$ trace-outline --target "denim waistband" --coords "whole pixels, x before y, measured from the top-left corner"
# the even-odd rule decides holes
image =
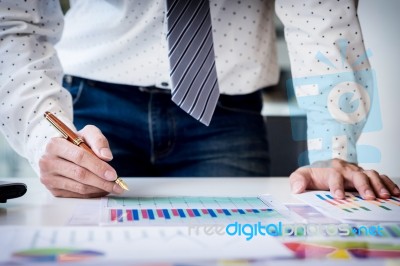
[[[154,86],[141,86],[121,84],[98,81],[88,79],[75,76],[65,75],[63,81],[71,85],[77,85],[82,82],[85,82],[87,85],[107,90],[115,90],[119,91],[123,93],[134,93],[138,92],[143,93],[149,93],[165,95],[170,97],[171,91],[168,89],[159,88]],[[251,93],[245,94],[233,95],[221,94],[219,98],[219,102],[225,104],[229,106],[233,106],[237,104],[253,104],[261,107],[262,103],[261,90],[256,91]]]

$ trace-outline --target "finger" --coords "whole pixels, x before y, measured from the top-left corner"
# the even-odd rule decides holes
[[[50,191],[55,197],[74,198],[92,198],[103,197],[107,195],[109,193],[105,192],[95,193],[82,195],[82,194],[77,193],[60,189],[51,189]]]
[[[358,171],[357,171],[353,173],[353,182],[354,186],[363,198],[369,200],[375,199],[375,195],[371,186],[369,182],[369,177],[368,179],[367,175],[362,172]]]
[[[331,194],[337,199],[343,199],[345,195],[344,192],[344,179],[342,175],[335,171],[331,171],[329,174],[328,183]]]
[[[64,179],[68,179],[73,180],[81,184],[89,185],[89,186],[97,188],[102,191],[113,192],[119,194],[123,192],[123,189],[113,182],[105,180],[99,177],[86,169],[68,161],[60,159],[56,159],[52,161],[53,169],[53,174],[65,177]],[[92,192],[86,192],[80,193],[82,192],[74,191],[82,194],[85,193],[94,193]],[[62,188],[66,190],[75,191],[69,189]]]
[[[84,140],[91,148],[95,153],[97,156],[104,160],[109,161],[113,159],[113,156],[109,146],[109,144],[106,138],[98,128],[92,125],[87,125],[81,130],[79,132],[81,136]]]
[[[88,170],[82,167],[71,162],[55,156],[48,154],[43,156],[39,162],[40,167],[41,171],[41,176],[48,177],[50,176],[49,180],[53,185],[56,179],[52,179],[53,176],[59,176],[74,180],[80,183],[89,185],[101,189],[102,191],[113,192],[119,194],[122,192],[122,189],[112,181],[107,181],[99,177]],[[57,187],[56,184],[52,186]]]
[[[53,138],[49,143],[46,148],[46,153],[59,157],[74,163],[85,168],[96,175],[100,177],[109,181],[114,181],[117,177],[116,171],[108,164],[92,154],[62,138]]]
[[[388,190],[382,181],[379,174],[375,171],[371,170],[364,170],[366,171],[362,171],[369,177],[370,181],[370,185],[371,184],[373,189],[378,197],[386,199],[390,197],[390,194]]]
[[[296,194],[304,192],[307,188],[311,180],[311,176],[310,169],[306,168],[300,168],[293,172],[289,177],[291,188],[292,193]]]
[[[390,178],[385,175],[380,175],[381,178],[386,187],[387,188],[388,188],[390,193],[395,196],[400,196],[400,190],[397,184],[394,183]]]
[[[83,184],[71,179],[59,176],[53,176],[55,175],[51,176],[45,176],[41,177],[41,182],[50,190],[54,189],[58,189],[72,192],[77,193],[83,195],[87,194],[100,193],[108,192],[98,188],[89,185]]]

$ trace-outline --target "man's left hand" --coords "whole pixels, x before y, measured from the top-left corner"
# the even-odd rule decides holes
[[[343,199],[345,195],[344,190],[357,190],[363,198],[368,200],[377,198],[388,199],[391,195],[396,196],[400,196],[400,189],[390,178],[373,170],[366,170],[354,164],[338,159],[332,159],[334,160],[323,161],[315,163],[312,165],[299,168],[291,174],[290,179],[291,189],[294,194],[303,192],[308,189],[313,190],[329,190],[334,197],[338,199]]]

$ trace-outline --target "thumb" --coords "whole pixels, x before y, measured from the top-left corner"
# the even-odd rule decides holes
[[[290,175],[289,180],[290,178],[290,184],[292,193],[296,194],[304,192],[307,189],[308,185],[311,181],[311,174],[309,169],[307,168],[299,168],[294,172]]]
[[[87,125],[81,130],[79,132],[84,140],[90,147],[98,157],[102,159],[102,160],[109,161],[113,159],[113,156],[110,149],[109,144],[106,138],[98,128],[92,125]]]

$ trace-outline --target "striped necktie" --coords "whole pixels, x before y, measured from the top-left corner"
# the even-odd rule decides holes
[[[168,30],[167,37],[169,49],[170,71],[172,86],[172,101],[185,111],[205,125],[209,125],[219,97],[219,90],[216,71],[212,35],[211,18],[209,4],[208,0],[166,0],[167,6],[167,22]]]

